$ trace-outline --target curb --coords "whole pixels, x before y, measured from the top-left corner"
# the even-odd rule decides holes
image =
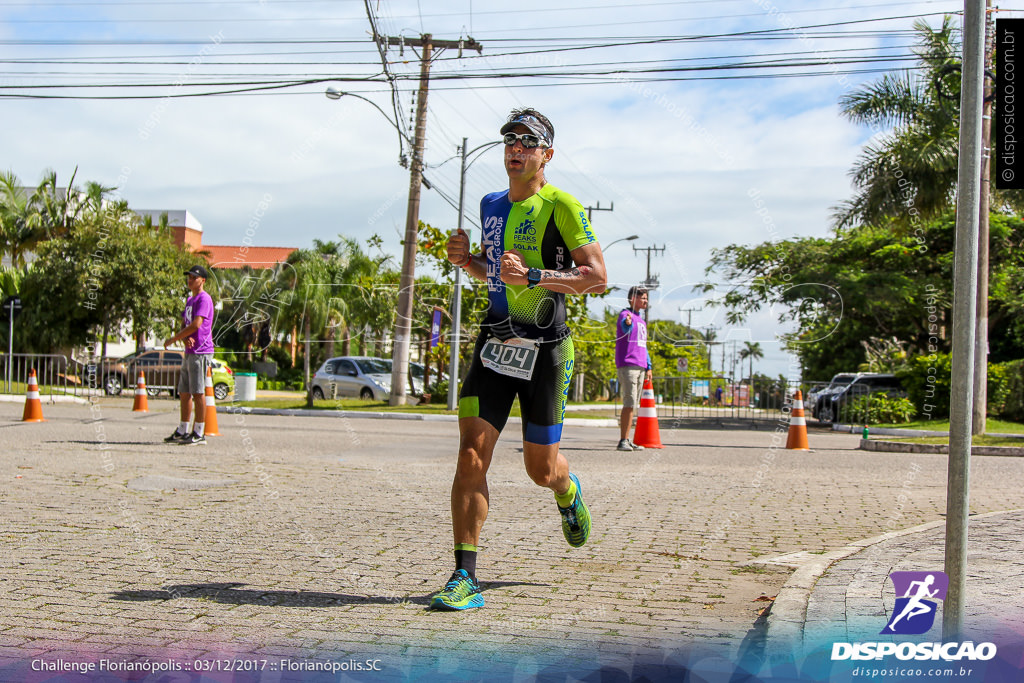
[[[867,439],[862,439],[857,449],[869,451],[897,453],[942,454],[949,454],[949,448],[947,444],[927,444],[885,441],[874,441]],[[989,456],[1024,457],[1024,447],[1004,446],[972,446],[971,452],[972,456]]]
[[[853,542],[845,547],[819,555],[812,555],[804,550],[771,558],[754,560],[758,563],[795,567],[793,573],[780,590],[772,604],[768,617],[768,647],[771,652],[789,656],[803,649],[808,601],[818,581],[833,564],[877,544],[910,535],[925,532],[946,524],[943,519]],[[1019,512],[1019,508],[969,516],[972,520]]]
[[[912,534],[926,531],[945,524],[945,520],[939,520],[898,531],[890,532],[851,543],[845,547],[816,556],[803,551],[758,561],[763,563],[797,567],[777,595],[768,618],[769,646],[773,652],[791,654],[803,648],[805,621],[809,599],[818,581],[833,564],[878,543]]]
[[[71,403],[85,405],[87,405],[91,402],[87,399],[75,396],[59,395],[55,395],[47,396],[41,395],[40,399],[43,404]],[[24,395],[4,394],[0,394],[0,402],[15,403],[23,403],[26,399]]]
[[[371,419],[450,422],[457,422],[459,418],[455,415],[427,414],[392,412],[352,411],[339,411],[304,409],[281,409],[250,407],[239,407],[223,406],[217,406],[217,411],[235,415],[266,415],[354,419],[358,418]],[[609,427],[618,427],[618,421],[609,419],[566,418],[562,424],[570,426]],[[521,418],[510,417],[507,424],[521,424]]]

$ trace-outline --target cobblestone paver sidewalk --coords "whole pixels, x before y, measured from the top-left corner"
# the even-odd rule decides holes
[[[192,448],[162,443],[177,423],[174,403],[152,400],[150,414],[133,414],[125,401],[106,401],[96,406],[44,406],[47,423],[22,424],[18,404],[0,404],[0,539],[0,667],[67,654],[82,659],[170,656],[188,661],[232,654],[261,657],[380,659],[397,676],[424,661],[439,671],[488,670],[489,664],[514,652],[520,671],[581,661],[621,664],[690,647],[735,654],[762,626],[759,613],[790,577],[791,569],[762,562],[766,558],[801,551],[819,555],[886,531],[940,520],[945,508],[945,456],[880,454],[855,451],[858,436],[812,433],[812,452],[787,451],[775,432],[662,430],[664,449],[625,454],[615,451],[616,428],[567,427],[563,449],[584,484],[595,524],[591,541],[579,550],[565,545],[552,496],[527,479],[514,424],[499,443],[489,481],[491,504],[478,571],[488,606],[459,615],[425,611],[428,595],[442,586],[452,566],[449,495],[457,437],[455,424],[347,418],[325,419],[220,414],[220,436]],[[971,467],[975,513],[1024,508],[1024,458],[976,458]]]

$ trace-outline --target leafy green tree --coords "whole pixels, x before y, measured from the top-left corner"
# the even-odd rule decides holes
[[[953,222],[950,217],[923,225],[921,242],[886,227],[859,226],[833,238],[809,237],[748,247],[734,244],[714,251],[706,272],[739,284],[720,298],[730,323],[740,322],[752,313],[766,308],[774,311],[781,324],[796,323],[796,331],[785,339],[788,347],[800,357],[807,378],[827,378],[838,372],[854,370],[865,361],[861,341],[874,337],[894,337],[906,341],[913,352],[927,353],[930,345],[945,348],[949,345],[942,331],[951,323],[944,316],[949,304],[952,261]],[[935,321],[929,321],[929,307],[934,311]],[[705,291],[714,291],[714,285],[705,284]]]
[[[104,346],[108,337],[127,324],[137,339],[151,332],[161,336],[177,329],[185,290],[183,272],[193,260],[161,233],[142,224],[125,202],[113,202],[100,207],[88,207],[76,220],[73,230],[62,236],[44,241],[38,245],[38,257],[22,282],[22,298],[25,306],[19,331],[21,348],[46,352],[82,346],[99,334]]]

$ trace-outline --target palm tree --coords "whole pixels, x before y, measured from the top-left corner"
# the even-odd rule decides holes
[[[856,193],[853,199],[837,207],[834,216],[837,230],[893,218],[906,224],[909,219],[932,217],[948,209],[953,202],[957,179],[960,70],[953,18],[946,15],[939,29],[934,30],[922,19],[914,23],[919,42],[915,50],[921,65],[921,70],[884,75],[880,80],[840,98],[841,113],[850,120],[879,130],[892,129],[867,145],[851,171]]]
[[[107,194],[113,189],[94,182],[87,183],[84,192],[73,186],[77,168],[66,189],[59,188],[56,173],[51,170],[46,171],[40,183],[31,192],[21,186],[19,179],[11,172],[0,173],[0,250],[10,255],[13,266],[21,266],[26,263],[27,255],[36,251],[41,242],[68,234],[87,213],[95,214],[104,210]]]
[[[762,359],[764,356],[761,346],[759,342],[745,342],[744,347],[739,353],[739,357],[741,361],[748,358],[750,359],[750,369],[749,376],[751,384],[753,384],[753,363],[755,359]]]

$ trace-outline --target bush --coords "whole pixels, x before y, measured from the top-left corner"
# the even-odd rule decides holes
[[[1024,421],[1024,360],[1017,360],[995,365],[989,365],[988,400],[988,407],[989,413],[1004,419],[1020,422]]]
[[[896,374],[907,391],[909,401],[923,419],[946,419],[949,415],[949,404],[951,388],[951,354],[933,354],[925,356],[920,356],[913,358],[906,368],[899,370]]]
[[[951,354],[933,354],[914,358],[907,367],[896,373],[908,392],[908,397],[922,419],[948,419],[951,388]],[[989,364],[987,376],[987,415],[1014,421],[1024,421],[1024,359],[1003,363]]]
[[[449,387],[449,380],[444,380],[436,383],[432,383],[425,392],[431,394],[431,404],[438,404],[447,403]]]
[[[916,413],[914,405],[909,399],[901,397],[893,397],[883,394],[875,394],[857,397],[841,410],[841,422],[855,424],[896,424],[910,422]]]
[[[267,355],[269,359],[273,361],[278,365],[279,371],[288,369],[292,367],[292,361],[291,356],[288,350],[280,345],[273,344],[269,346]],[[297,366],[301,369],[302,365],[300,361]]]

